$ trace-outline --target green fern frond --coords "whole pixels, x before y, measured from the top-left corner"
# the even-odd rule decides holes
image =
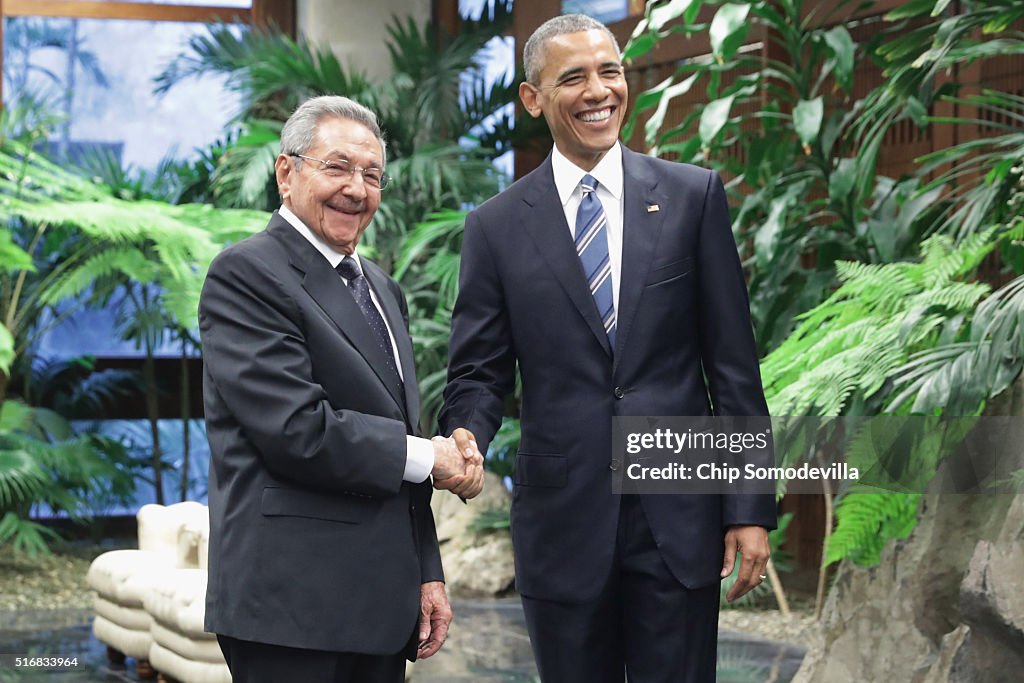
[[[156,273],[155,266],[139,250],[128,247],[117,246],[100,252],[85,260],[81,265],[57,280],[54,286],[47,289],[41,298],[42,302],[49,305],[54,305],[67,298],[76,296],[87,290],[97,280],[111,277],[117,274],[122,274],[135,281],[142,283],[152,282]]]
[[[914,352],[938,339],[940,328],[973,312],[990,290],[984,284],[957,281],[969,272],[994,248],[991,229],[982,234],[972,235],[957,246],[948,236],[936,235],[923,242],[923,259],[918,263],[872,264],[841,262],[836,265],[842,285],[820,305],[803,315],[795,331],[761,363],[766,392],[772,414],[793,414],[840,415],[853,395],[871,398],[894,377]]]
[[[943,281],[939,287],[924,292],[916,299],[925,305],[941,307],[958,311],[965,311],[972,310],[991,290],[989,286],[983,283],[973,282],[949,282]]]
[[[905,538],[912,530],[915,524],[920,494],[877,494],[853,493],[843,497],[836,508],[837,527],[829,538],[824,561],[825,567],[846,558],[865,567],[879,563],[881,552],[891,539]]]

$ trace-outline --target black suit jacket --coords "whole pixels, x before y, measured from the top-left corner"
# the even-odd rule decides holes
[[[515,363],[522,374],[522,437],[514,479],[512,525],[518,589],[528,597],[572,601],[588,600],[600,590],[611,568],[620,500],[611,494],[613,473],[612,418],[618,416],[766,415],[744,280],[731,230],[724,189],[717,174],[697,167],[658,160],[623,148],[624,182],[623,250],[615,350],[611,349],[578,259],[554,182],[550,157],[537,169],[467,216],[458,297],[453,316],[449,376],[441,422],[445,434],[458,425],[470,428],[485,448],[500,424],[504,397],[513,390]],[[718,581],[724,550],[724,527],[737,524],[776,525],[773,496],[645,495],[641,502],[665,561],[678,580],[692,589]]]
[[[299,648],[374,654],[394,654],[411,644],[418,617],[420,583],[442,579],[441,561],[430,507],[431,484],[403,482],[407,434],[414,434],[420,414],[404,298],[397,284],[367,259],[361,259],[364,273],[377,294],[397,343],[405,379],[404,388],[386,369],[384,357],[351,293],[326,259],[276,212],[266,230],[225,250],[212,262],[202,294],[199,317],[204,359],[204,398],[211,457],[209,492],[211,528],[205,629],[236,638]]]

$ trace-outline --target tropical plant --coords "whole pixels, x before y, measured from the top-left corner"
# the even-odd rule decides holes
[[[222,211],[206,206],[173,206],[157,201],[127,201],[43,158],[24,142],[7,136],[0,140],[0,218],[9,229],[0,234],[0,403],[10,417],[0,429],[3,441],[0,474],[3,490],[3,537],[22,549],[39,549],[46,539],[39,527],[25,518],[38,502],[76,516],[84,514],[84,500],[105,488],[121,493],[124,472],[131,480],[132,462],[116,442],[90,434],[75,437],[56,413],[24,403],[25,399],[37,400],[39,373],[47,366],[32,362],[37,341],[96,293],[94,283],[116,275],[144,287],[161,287],[161,301],[178,325],[188,325],[195,319],[200,286],[206,265],[224,243],[263,228],[267,216],[254,211]],[[56,496],[52,486],[62,487],[73,498]],[[153,462],[156,477],[163,463]],[[17,394],[21,400],[3,400]],[[9,374],[20,368],[20,377]]]
[[[163,389],[157,382],[156,357],[158,351],[173,339],[181,348],[182,373],[181,402],[182,418],[181,431],[184,447],[182,466],[188,472],[191,445],[189,423],[191,411],[187,364],[199,343],[192,331],[193,325],[180,323],[164,305],[159,284],[136,281],[119,273],[102,273],[92,284],[87,304],[114,311],[115,329],[122,339],[133,343],[142,354],[141,384],[149,427],[149,442],[150,458],[153,463],[158,502],[163,502],[162,466],[156,469],[156,463],[164,463],[163,431],[159,424],[160,413],[159,402]],[[85,170],[94,180],[106,185],[114,196],[128,201],[151,200],[173,201],[180,193],[180,185],[187,177],[185,170],[192,166],[168,157],[162,160],[153,173],[123,166],[116,156],[108,152],[92,154],[85,159]],[[149,260],[157,261],[152,245],[140,245],[140,249]],[[188,476],[181,476],[180,499],[186,500],[188,488]]]
[[[649,5],[624,52],[627,63],[639,60],[667,35],[707,32],[713,54],[682,61],[671,77],[639,95],[625,132],[627,138],[645,115],[644,135],[653,155],[669,154],[681,161],[708,165],[730,179],[729,188],[741,201],[734,218],[734,230],[749,277],[752,316],[762,352],[775,347],[791,331],[794,317],[818,303],[834,282],[834,263],[838,258],[877,263],[914,252],[917,215],[930,207],[928,201],[908,201],[914,189],[885,178],[874,184],[876,158],[859,153],[849,132],[860,106],[853,96],[854,65],[870,53],[871,44],[856,44],[844,24],[828,28],[831,17],[849,3],[830,5],[831,16],[808,10],[802,0],[732,2],[718,6],[710,23],[700,23],[701,10],[718,3],[696,1]],[[694,107],[679,121],[665,121],[671,101],[704,85],[708,102]],[[744,46],[752,30],[764,34],[772,47],[753,52]]]
[[[47,551],[47,542],[57,539],[55,531],[29,519],[34,509],[42,505],[53,513],[65,513],[73,520],[83,520],[95,507],[128,501],[134,489],[134,476],[137,465],[128,455],[120,442],[93,434],[75,435],[68,420],[47,409],[30,407],[16,400],[6,400],[0,406],[0,545],[10,543],[15,550],[34,554]]]
[[[971,236],[961,246],[954,246],[950,238],[937,235],[922,242],[922,261],[887,264],[837,263],[840,287],[820,305],[801,315],[793,333],[762,362],[766,394],[772,415],[811,415],[834,416],[846,413],[852,402],[857,402],[856,414],[876,414],[884,408],[882,388],[914,352],[959,337],[965,319],[991,290],[987,284],[967,281],[982,261],[995,247],[991,231]]]
[[[936,215],[928,230],[949,232],[959,238],[983,228],[1000,212],[998,184],[990,183],[989,171],[1004,177],[1013,159],[1020,159],[1020,98],[1017,94],[988,90],[984,94],[960,98],[955,96],[961,85],[956,78],[959,68],[1003,55],[1024,54],[1024,33],[1017,28],[1023,15],[1018,2],[1011,0],[974,0],[955,11],[948,0],[913,0],[886,14],[887,38],[877,49],[877,56],[884,62],[886,83],[869,94],[853,130],[865,148],[875,155],[887,130],[898,120],[909,119],[924,125],[928,123],[979,124],[985,128],[983,137],[940,150],[920,160],[924,174],[947,165],[948,172],[934,182],[950,185],[957,181],[950,198],[962,200],[949,203],[943,213]],[[944,102],[978,107],[978,119],[933,116],[936,105]],[[986,191],[977,192],[984,181]]]

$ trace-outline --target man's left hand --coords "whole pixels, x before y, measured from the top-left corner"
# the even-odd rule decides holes
[[[416,659],[427,659],[438,651],[446,640],[449,626],[453,616],[446,592],[444,583],[439,581],[425,583],[421,585],[421,600],[419,626],[419,645]]]
[[[726,599],[731,603],[745,594],[762,582],[770,554],[767,529],[759,526],[733,526],[728,529],[725,536],[725,550],[723,566],[721,574],[722,579],[728,576],[733,572],[737,552],[741,553],[742,558],[737,580],[727,594]]]

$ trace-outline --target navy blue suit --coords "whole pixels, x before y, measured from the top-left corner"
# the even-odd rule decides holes
[[[715,173],[697,167],[655,159],[623,148],[623,247],[615,349],[610,347],[580,265],[555,185],[550,157],[537,169],[468,215],[464,237],[459,296],[453,313],[449,376],[440,424],[446,434],[459,425],[471,429],[484,449],[500,424],[505,398],[513,389],[516,363],[522,375],[522,437],[514,479],[512,525],[518,590],[527,598],[574,604],[591,600],[608,586],[620,533],[620,502],[625,498],[638,499],[661,558],[675,581],[690,590],[718,584],[724,550],[724,532],[729,525],[775,526],[776,512],[773,496],[612,496],[612,478],[622,464],[612,458],[612,418],[616,416],[766,415],[745,284],[731,230],[723,184]]]

